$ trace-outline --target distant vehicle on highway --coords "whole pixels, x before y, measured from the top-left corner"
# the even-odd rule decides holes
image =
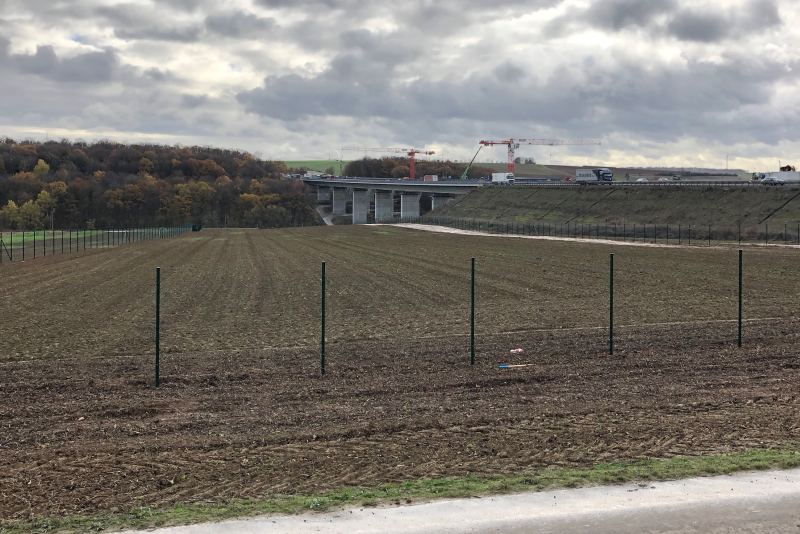
[[[779,172],[772,172],[768,173],[760,180],[763,185],[781,185],[789,183],[800,184],[800,172],[794,171],[781,171]]]
[[[513,185],[515,181],[514,173],[492,173],[491,178],[491,183],[494,185]]]
[[[601,182],[609,182],[613,181],[613,174],[608,168],[596,168],[594,169],[577,169],[576,174],[576,182],[580,183]]]
[[[636,182],[645,183],[649,182],[649,180],[648,179],[644,177],[641,177],[637,179]]]

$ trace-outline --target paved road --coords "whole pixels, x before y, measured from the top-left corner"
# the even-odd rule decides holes
[[[326,225],[333,225],[333,214],[326,211],[320,206],[319,205],[316,209],[316,210]]]
[[[316,533],[331,534],[428,534],[565,534],[569,533],[616,534],[752,533],[800,534],[800,469],[686,480],[673,482],[638,484],[436,502],[422,505],[387,508],[360,508],[325,514],[264,518],[157,530],[158,534],[270,534],[281,533],[304,534]]]

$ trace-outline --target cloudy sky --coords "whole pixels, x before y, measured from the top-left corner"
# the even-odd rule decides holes
[[[778,161],[800,164],[800,2],[783,0],[403,0],[0,0],[0,135],[37,138],[54,137],[210,145],[244,149],[275,160],[357,158],[357,153],[340,151],[343,146],[404,147],[432,150],[449,159],[471,159],[481,139],[528,138],[601,139],[601,147],[522,147],[516,155],[556,164],[653,165],[724,167],[727,154],[731,167],[774,171]],[[504,160],[503,148],[482,151],[480,159]]]

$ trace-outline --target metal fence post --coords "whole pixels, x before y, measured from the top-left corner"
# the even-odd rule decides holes
[[[326,350],[325,346],[326,330],[326,323],[325,325],[326,317],[326,264],[323,260],[321,271],[321,286],[322,290],[321,299],[321,374],[325,376]]]
[[[471,365],[475,366],[475,259],[474,256],[471,260],[471,304],[470,323],[471,327],[470,342]]]
[[[155,386],[160,388],[160,285],[161,287],[160,278],[160,267],[157,267],[156,278],[156,318],[155,341]]]
[[[610,276],[609,283],[610,281],[609,317],[609,355],[613,355],[614,349],[613,326],[614,328],[614,256],[613,252],[610,256]]]
[[[739,249],[739,270],[738,313],[738,347],[742,347],[742,327],[743,305],[743,253],[742,249]]]

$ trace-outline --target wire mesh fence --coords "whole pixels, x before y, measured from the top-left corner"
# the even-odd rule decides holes
[[[120,246],[125,244],[148,240],[176,237],[193,229],[191,224],[166,227],[132,227],[76,230],[72,229],[56,230],[12,231],[0,232],[0,261],[23,261],[55,255],[87,250]]]
[[[603,223],[595,222],[590,223],[569,221],[565,222],[532,222],[498,221],[467,218],[455,218],[422,216],[381,219],[378,223],[391,224],[417,224],[443,226],[464,230],[496,234],[584,239],[599,239],[659,244],[691,244],[695,245],[728,243],[745,244],[771,244],[800,245],[800,223],[792,223],[748,225],[734,225]]]

